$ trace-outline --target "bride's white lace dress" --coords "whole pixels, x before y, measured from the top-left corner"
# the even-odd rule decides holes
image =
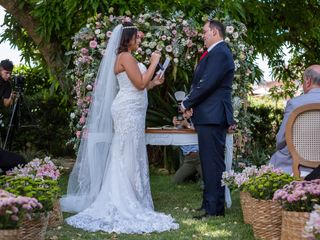
[[[122,233],[137,233],[160,232],[178,228],[178,225],[171,216],[160,213],[154,211],[150,189],[148,163],[145,141],[145,120],[147,105],[147,95],[146,90],[141,91],[136,89],[128,78],[127,73],[123,72],[117,75],[117,79],[120,87],[119,91],[111,106],[111,111],[114,123],[114,134],[111,146],[110,157],[107,163],[100,192],[95,200],[89,207],[77,214],[66,219],[67,223],[75,227],[90,231],[100,231]],[[144,71],[145,67],[141,64],[139,64],[140,71]]]

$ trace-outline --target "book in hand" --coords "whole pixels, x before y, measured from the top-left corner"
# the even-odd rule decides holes
[[[159,75],[160,78],[163,76],[166,70],[169,65],[170,61],[170,58],[167,57],[164,63],[162,64],[159,63],[159,65],[160,69],[158,70],[157,75]]]

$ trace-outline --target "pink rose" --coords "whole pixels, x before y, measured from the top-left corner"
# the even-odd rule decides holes
[[[97,46],[97,42],[95,40],[91,40],[93,41],[90,41],[89,46],[92,48],[96,48]]]
[[[81,131],[77,131],[76,133],[76,137],[79,139],[81,135]]]
[[[83,115],[79,120],[80,124],[84,124],[86,121],[86,119]]]
[[[87,55],[89,51],[87,48],[81,48],[81,52],[83,55]]]
[[[109,39],[111,37],[112,33],[111,31],[107,31],[106,35]]]

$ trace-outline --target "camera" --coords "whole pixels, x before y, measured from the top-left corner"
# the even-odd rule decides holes
[[[23,92],[24,88],[25,81],[25,77],[23,76],[13,76],[13,87],[14,91],[21,93]]]

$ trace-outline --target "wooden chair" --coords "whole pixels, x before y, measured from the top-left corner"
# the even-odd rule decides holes
[[[310,104],[299,107],[293,111],[289,117],[286,127],[286,141],[288,148],[293,160],[293,175],[299,177],[300,177],[300,173],[299,166],[301,165],[312,168],[316,168],[320,163],[320,103],[313,103],[315,104]]]

